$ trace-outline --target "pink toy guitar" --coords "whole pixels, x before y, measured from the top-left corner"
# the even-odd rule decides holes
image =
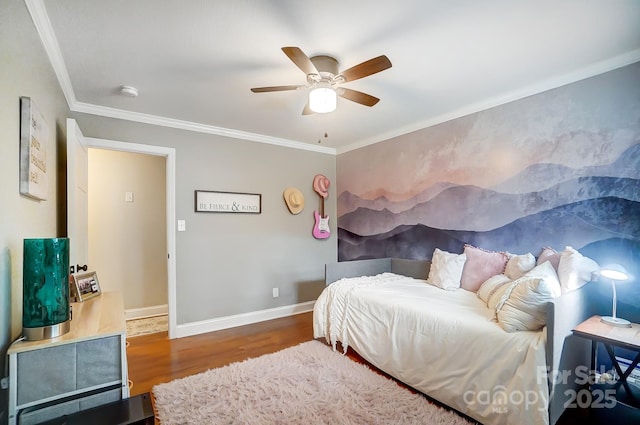
[[[324,199],[325,198],[321,197],[321,214],[316,209],[314,212],[314,219],[315,221],[312,233],[316,239],[325,239],[330,236],[329,217],[324,215]]]
[[[314,211],[314,217],[315,221],[312,233],[316,239],[324,239],[329,238],[330,234],[329,221],[329,217],[324,214],[324,201],[328,194],[330,183],[329,179],[325,175],[319,174],[314,177],[313,186],[314,189],[321,199],[321,212]]]

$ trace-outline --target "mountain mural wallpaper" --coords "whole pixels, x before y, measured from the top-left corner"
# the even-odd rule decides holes
[[[421,259],[430,258],[435,247],[460,254],[465,243],[492,250],[503,250],[518,254],[530,252],[537,256],[543,247],[549,246],[559,250],[569,245],[600,263],[618,262],[639,274],[640,256],[640,64],[636,63],[607,73],[339,155],[337,165],[338,261],[368,258],[393,257]]]

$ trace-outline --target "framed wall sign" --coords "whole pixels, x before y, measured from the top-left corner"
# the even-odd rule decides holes
[[[211,191],[195,190],[195,212],[239,213],[261,214],[261,194]]]
[[[28,97],[20,97],[20,193],[38,200],[46,200],[48,195],[47,178],[47,149],[49,134],[49,129],[43,116],[32,100]]]
[[[87,272],[89,273],[77,274],[72,275],[74,284],[72,292],[78,302],[82,302],[101,294],[101,290],[99,284],[96,272]]]

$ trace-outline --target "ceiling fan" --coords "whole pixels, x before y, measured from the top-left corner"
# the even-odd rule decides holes
[[[370,107],[374,106],[380,99],[362,92],[342,87],[341,84],[357,80],[385,70],[392,66],[390,60],[384,55],[368,60],[343,71],[339,72],[337,60],[330,56],[322,55],[314,56],[310,58],[298,47],[283,47],[282,50],[298,68],[302,70],[307,76],[307,84],[251,88],[251,92],[258,93],[295,90],[310,88],[309,101],[301,114],[306,115],[316,112],[321,113],[332,112],[336,107],[336,96]]]

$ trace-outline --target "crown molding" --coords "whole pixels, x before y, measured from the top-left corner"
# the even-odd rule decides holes
[[[417,122],[374,137],[361,140],[343,147],[333,148],[231,129],[118,109],[85,103],[77,101],[60,49],[45,8],[43,0],[25,0],[27,6],[71,111],[185,130],[215,135],[328,154],[337,155],[384,141],[484,110],[488,109],[598,75],[640,61],[640,48],[588,66],[573,72],[549,79],[541,82],[468,105],[426,120]]]
[[[359,141],[336,149],[338,155],[423,129],[448,121],[495,107],[566,85],[617,69],[640,61],[640,48],[606,60],[598,62],[573,72],[545,80],[541,82],[472,104],[468,105],[429,119],[422,121],[370,138]]]
[[[335,155],[337,149],[329,147],[322,146],[248,132],[158,116],[91,104],[77,101],[68,72],[61,53],[58,42],[49,20],[43,0],[25,0],[27,7],[44,46],[69,107],[71,111],[136,122],[190,131],[204,133],[297,149]]]
[[[248,132],[203,124],[153,115],[107,107],[77,101],[70,107],[72,111],[147,124],[221,136],[297,149],[335,155],[337,149],[329,147],[321,146]]]
[[[76,103],[76,99],[68,72],[64,63],[57,39],[53,30],[45,8],[43,0],[25,0],[26,5],[51,63],[69,107]]]

